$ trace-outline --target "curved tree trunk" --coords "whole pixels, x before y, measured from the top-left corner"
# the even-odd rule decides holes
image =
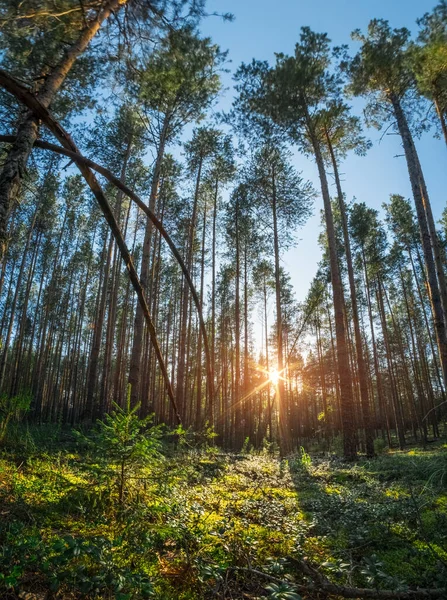
[[[2,260],[7,246],[6,228],[12,200],[19,192],[26,165],[34,143],[38,136],[38,117],[32,112],[27,114],[19,126],[16,139],[7,156],[0,174],[0,260]],[[111,14],[117,12],[128,0],[110,0],[92,19],[87,22],[78,39],[65,53],[64,57],[51,71],[45,79],[38,95],[40,103],[47,109],[59,90],[78,57],[85,51],[91,41],[99,31],[104,21],[108,19]]]
[[[133,287],[142,306],[146,322],[166,388],[176,419],[180,423],[181,421],[171,384],[159,345],[154,325],[149,310],[144,290],[139,279],[130,254],[107,199],[93,172],[82,157],[70,136],[41,103],[25,88],[6,73],[0,69],[0,84],[35,113],[47,126],[59,141],[75,158],[79,169],[92,193],[95,197],[118,246],[121,256],[127,268]],[[128,194],[127,188],[117,179],[112,177],[113,183]],[[151,212],[153,222],[157,221]],[[102,169],[109,174],[106,169]]]

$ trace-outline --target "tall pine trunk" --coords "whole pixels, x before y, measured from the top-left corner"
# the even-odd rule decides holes
[[[365,432],[366,453],[368,458],[374,456],[374,433],[371,427],[370,418],[370,408],[366,370],[360,326],[357,298],[355,283],[351,249],[345,203],[340,180],[337,162],[330,137],[326,128],[325,133],[328,148],[330,153],[335,179],[344,240],[344,245],[350,290],[353,323],[360,392],[364,432]]]
[[[349,361],[349,351],[344,320],[344,311],[345,305],[343,288],[338,261],[335,230],[330,197],[326,173],[320,143],[308,112],[306,116],[308,133],[311,141],[318,170],[324,206],[326,228],[330,259],[330,265],[335,321],[336,344],[339,382],[340,386],[341,416],[343,432],[343,452],[346,460],[355,460],[357,456],[357,442],[351,371]]]
[[[435,328],[444,382],[447,386],[447,337],[445,317],[438,280],[426,210],[426,206],[429,202],[428,197],[424,199],[421,184],[421,170],[414,143],[406,118],[399,99],[395,95],[391,95],[390,99],[392,103],[405,154],[409,176],[415,203],[421,238],[428,284],[429,293],[433,311]]]

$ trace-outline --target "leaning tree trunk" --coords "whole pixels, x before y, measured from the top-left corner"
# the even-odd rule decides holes
[[[143,394],[141,388],[141,384],[142,378],[141,369],[143,349],[144,317],[142,306],[138,302],[135,310],[134,333],[130,363],[128,383],[131,387],[131,405],[135,406],[138,402],[142,400]],[[155,213],[160,180],[162,164],[164,154],[169,123],[169,118],[166,117],[163,125],[152,179],[149,203],[149,209]],[[144,291],[147,292],[150,256],[152,240],[153,224],[148,220],[146,227],[143,245],[142,259],[140,271],[140,281]]]
[[[444,380],[447,386],[447,335],[445,318],[437,276],[436,267],[432,248],[432,244],[425,206],[429,202],[427,197],[424,201],[421,185],[421,172],[418,158],[410,130],[399,100],[394,94],[389,98],[392,103],[405,154],[417,214],[426,269],[429,293],[433,311],[435,328]]]
[[[21,182],[32,147],[38,136],[38,119],[34,113],[29,112],[19,125],[16,139],[6,158],[0,176],[0,260],[2,260],[7,247],[7,241],[6,228],[12,200],[20,190]],[[47,109],[61,87],[78,57],[84,52],[103,24],[111,14],[115,14],[128,0],[110,0],[92,19],[88,20],[78,39],[65,53],[63,57],[45,78],[44,83],[38,94],[39,101]]]
[[[118,246],[122,258],[126,266],[131,281],[139,301],[142,306],[146,322],[162,375],[167,393],[177,420],[180,424],[181,421],[168,373],[159,345],[156,332],[149,309],[144,290],[139,279],[127,246],[107,199],[92,170],[80,153],[70,136],[35,96],[31,94],[28,90],[0,69],[0,84],[37,115],[45,124],[74,159],[89,188],[95,197]],[[105,169],[95,167],[105,173],[115,186],[121,189],[147,211],[148,215],[157,227],[163,230],[155,216],[141,201],[138,197]],[[180,265],[184,267],[178,252],[165,232],[164,236],[167,240]],[[189,274],[185,268],[186,274],[189,278]]]

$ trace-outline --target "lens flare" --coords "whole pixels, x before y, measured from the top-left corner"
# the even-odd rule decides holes
[[[279,381],[280,376],[277,370],[275,370],[269,372],[269,378],[271,382],[274,386],[277,386]]]

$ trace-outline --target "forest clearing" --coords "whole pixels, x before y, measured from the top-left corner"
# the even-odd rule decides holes
[[[318,0],[321,5],[283,0],[275,10],[264,0],[8,0],[0,1],[0,597],[9,600],[131,599],[312,600],[339,598],[414,600],[447,598],[447,109],[447,0],[346,1]]]

